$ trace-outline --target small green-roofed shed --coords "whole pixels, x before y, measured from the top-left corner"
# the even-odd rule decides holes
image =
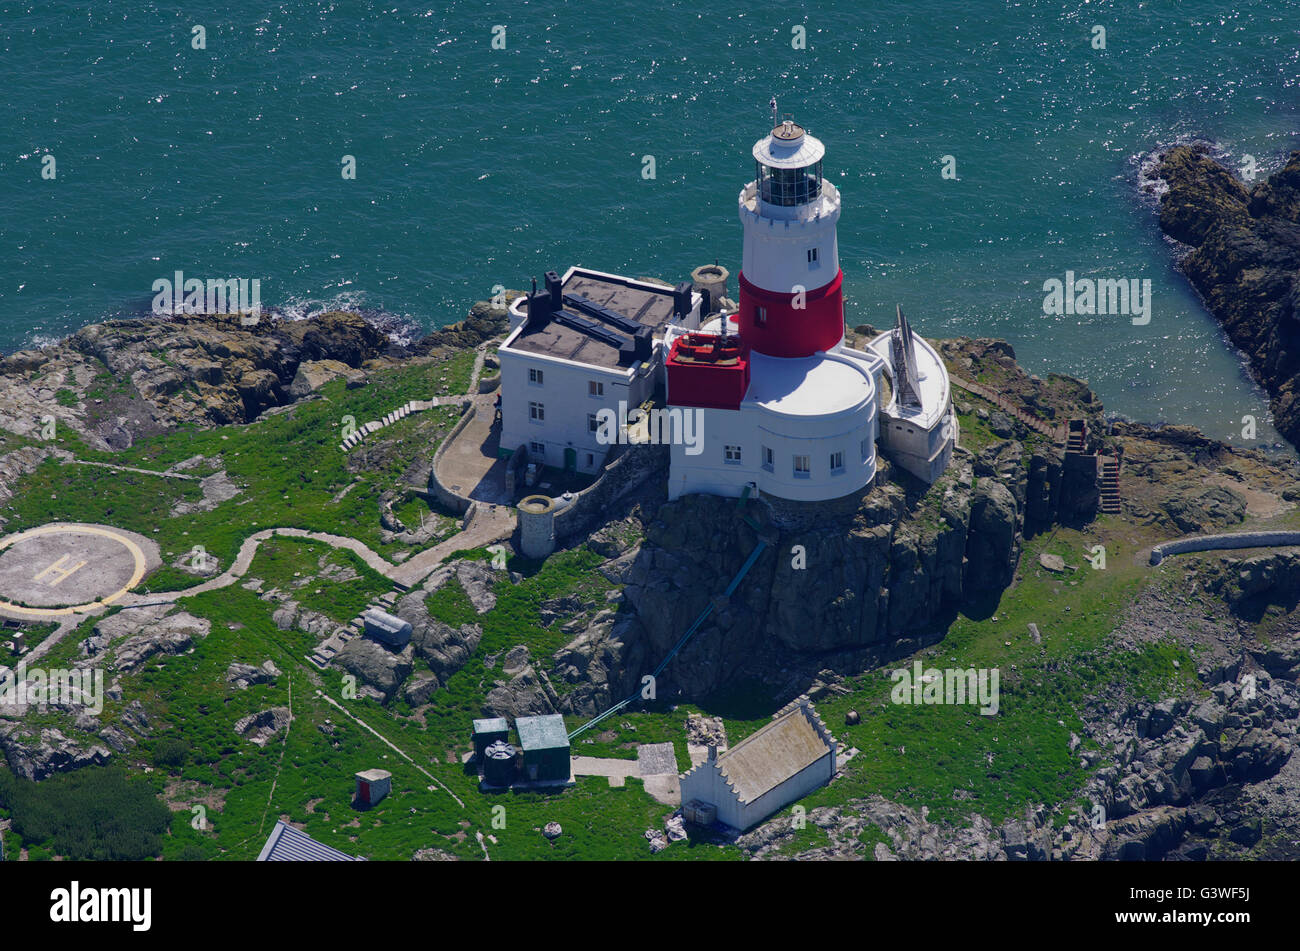
[[[509,741],[509,724],[505,718],[498,717],[472,720],[472,737],[474,749],[477,756],[482,758],[485,749],[493,743],[499,741]]]
[[[522,750],[524,778],[529,781],[550,782],[567,782],[570,777],[570,746],[563,717],[557,714],[516,718],[515,724]]]

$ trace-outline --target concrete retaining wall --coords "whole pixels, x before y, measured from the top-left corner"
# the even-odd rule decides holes
[[[597,481],[577,495],[568,506],[555,515],[555,535],[561,542],[588,531],[594,522],[602,522],[613,504],[653,476],[666,477],[669,460],[668,446],[640,444],[626,446],[621,454],[610,463]]]
[[[439,461],[447,448],[460,434],[477,413],[477,406],[471,402],[454,428],[443,441],[435,453],[429,479],[429,489],[432,496],[457,516],[464,515],[470,507],[471,500],[457,494],[441,483],[437,474]]]
[[[1150,558],[1150,565],[1159,565],[1166,556],[1190,552],[1261,547],[1292,546],[1300,545],[1300,531],[1259,531],[1187,537],[1153,546]]]

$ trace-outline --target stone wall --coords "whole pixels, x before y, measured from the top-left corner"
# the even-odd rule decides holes
[[[562,543],[579,535],[587,534],[607,521],[610,510],[615,503],[652,478],[665,483],[669,464],[669,448],[664,446],[646,444],[622,447],[623,451],[606,466],[604,472],[592,485],[578,493],[572,502],[555,516],[555,528],[557,540]]]
[[[431,494],[441,504],[458,516],[465,514],[470,506],[470,500],[457,494],[441,483],[438,474],[438,463],[447,449],[475,416],[478,410],[475,404],[470,403],[460,420],[444,440],[435,453],[429,479],[429,489]]]
[[[1196,536],[1166,542],[1153,547],[1150,558],[1151,565],[1159,565],[1166,556],[1191,552],[1217,550],[1300,545],[1300,531],[1257,531]]]

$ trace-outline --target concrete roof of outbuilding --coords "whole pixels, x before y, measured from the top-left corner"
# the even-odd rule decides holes
[[[567,748],[569,744],[566,727],[562,716],[557,714],[539,716],[517,717],[515,725],[519,736],[522,749],[526,752],[532,750],[562,748]]]
[[[832,751],[800,709],[795,708],[718,756],[717,760],[722,773],[736,791],[741,802],[752,802]]]

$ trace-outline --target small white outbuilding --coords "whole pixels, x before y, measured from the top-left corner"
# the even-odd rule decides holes
[[[744,832],[783,807],[829,782],[836,771],[836,742],[806,697],[800,697],[777,714],[772,722],[720,755],[710,746],[708,759],[681,777],[681,800],[686,806],[687,817],[706,816]]]

